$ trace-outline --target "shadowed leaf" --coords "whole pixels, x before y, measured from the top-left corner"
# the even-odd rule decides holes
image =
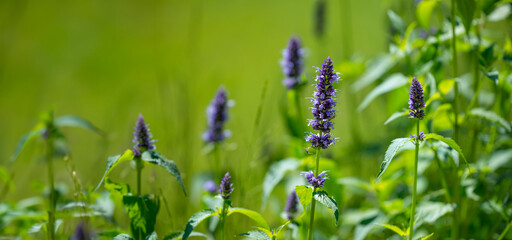
[[[314,193],[314,198],[323,205],[332,210],[334,217],[336,226],[338,223],[339,213],[338,209],[337,204],[334,198],[330,197],[325,191],[318,191]]]

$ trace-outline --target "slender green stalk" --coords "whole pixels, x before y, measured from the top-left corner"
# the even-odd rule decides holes
[[[227,207],[228,205],[226,200],[225,199],[221,210],[221,240],[225,240],[225,231],[226,213]]]
[[[314,216],[316,204],[314,197],[316,190],[317,190],[315,186],[312,197],[312,202],[310,218],[310,224],[308,232],[308,240],[311,240],[312,238],[314,220]],[[319,170],[319,164],[320,152],[320,148],[317,148],[316,157],[316,165],[315,176],[318,176]]]
[[[455,0],[451,0],[451,19],[452,23],[451,25],[452,39],[451,43],[452,55],[452,73],[454,80],[454,98],[453,105],[455,117],[454,130],[454,138],[456,142],[458,139],[459,130],[458,121],[458,83],[455,78],[457,77],[457,61],[456,38],[455,27],[456,23],[455,19],[456,13],[456,8]]]
[[[134,160],[136,161],[137,177],[137,195],[141,196],[141,178],[143,165],[142,161],[140,157],[138,157]]]
[[[412,205],[409,228],[409,240],[413,239],[414,226],[414,222],[415,210],[417,202],[417,198],[416,194],[417,188],[417,171],[418,165],[419,145],[419,122],[420,120],[418,118],[417,123],[417,135],[416,133],[417,138],[415,141],[415,152],[414,173],[413,186]]]
[[[51,240],[55,239],[55,211],[56,207],[55,190],[54,181],[53,160],[52,162],[53,156],[53,138],[51,133],[51,129],[47,129],[50,133],[46,141],[47,144],[46,149],[47,157],[48,173],[48,177],[50,192],[49,202],[48,221],[48,227],[47,229],[48,239]]]
[[[510,229],[512,226],[512,221],[510,221],[507,226],[501,234],[498,239],[499,240],[501,240],[505,238],[507,233]]]

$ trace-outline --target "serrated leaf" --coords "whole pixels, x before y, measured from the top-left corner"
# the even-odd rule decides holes
[[[386,228],[390,230],[403,237],[407,236],[407,233],[403,231],[403,230],[396,226],[389,224],[378,224],[378,225]]]
[[[189,220],[183,233],[182,239],[185,240],[190,236],[194,228],[200,223],[206,219],[212,216],[216,213],[214,210],[210,209],[206,209],[206,210],[201,211],[194,214]]]
[[[265,206],[268,199],[274,188],[282,179],[287,172],[296,170],[299,167],[300,161],[294,158],[288,158],[274,163],[270,166],[268,171],[265,176],[263,183],[263,192],[262,207]]]
[[[385,154],[385,158],[381,165],[380,170],[380,171],[377,176],[375,181],[377,182],[382,175],[386,170],[396,154],[404,145],[408,143],[412,144],[410,140],[410,138],[399,138],[392,140],[391,144],[388,147]]]
[[[429,30],[430,20],[433,12],[438,2],[437,0],[422,0],[418,5],[416,9],[416,17],[418,21],[418,23],[424,28]]]
[[[134,196],[127,195],[123,196],[123,204],[126,211],[130,219],[130,226],[133,238],[137,240],[145,239],[154,232],[156,220],[160,205],[159,198],[152,194],[148,195]]]
[[[476,9],[476,4],[475,0],[457,0],[456,3],[457,8],[459,12],[465,29],[467,35],[469,35],[470,29],[475,11]]]
[[[407,109],[406,111],[396,112],[391,115],[386,121],[384,124],[385,125],[386,125],[391,122],[397,119],[402,117],[407,116],[409,115],[409,111]]]
[[[114,237],[113,240],[133,240],[133,239],[130,235],[123,233],[121,234],[120,234]]]
[[[394,66],[396,65],[397,59],[391,55],[384,55],[373,59],[367,64],[366,68],[366,72],[358,79],[356,81],[351,87],[352,91],[357,92],[361,90],[367,86],[371,84],[381,77]]]
[[[427,240],[431,238],[434,234],[435,233],[432,233],[424,237],[420,238],[420,240]]]
[[[486,110],[482,108],[475,108],[470,111],[470,115],[484,119],[493,123],[499,125],[509,132],[512,130],[511,126],[509,122],[492,111]]]
[[[330,197],[325,191],[318,191],[314,193],[314,198],[323,205],[332,210],[334,217],[336,226],[338,223],[339,213],[338,209],[337,204],[334,198]]]
[[[55,119],[55,125],[59,127],[77,127],[81,128],[95,132],[99,134],[103,134],[101,130],[88,121],[77,116],[71,115],[65,115],[67,116],[62,116]]]
[[[104,180],[112,170],[112,169],[120,163],[126,161],[133,160],[134,156],[132,150],[128,149],[121,155],[117,155],[108,157],[106,167],[106,169],[102,178],[99,183],[95,189],[95,192],[100,187]]]
[[[371,91],[364,99],[357,109],[359,112],[363,110],[377,97],[383,94],[391,91],[406,85],[409,81],[407,77],[400,73],[396,73],[391,75],[383,82]]]
[[[254,230],[246,233],[241,234],[239,235],[244,236],[248,238],[260,240],[271,240],[271,236],[270,238],[266,233],[261,230]]]
[[[21,152],[27,143],[35,137],[40,135],[44,133],[46,129],[45,127],[39,127],[41,128],[36,127],[36,129],[25,135],[20,139],[13,154],[10,159],[10,163],[14,162],[18,157]]]
[[[250,218],[255,221],[258,225],[264,227],[265,229],[269,229],[268,223],[266,221],[258,212],[252,210],[241,208],[230,208],[228,214],[228,216],[234,213],[239,213],[244,215]]]
[[[312,199],[313,189],[309,187],[307,187],[303,185],[298,185],[300,186],[296,186],[295,190],[299,198],[299,200],[304,209],[305,210],[309,204],[310,204]]]
[[[466,164],[469,169],[469,165],[465,157],[462,152],[461,148],[458,145],[453,139],[447,138],[444,137],[433,133],[428,133],[430,134],[425,134],[425,140],[429,139],[433,139],[441,141],[447,144],[452,148],[457,151],[462,158]]]
[[[181,178],[181,174],[178,168],[174,162],[174,161],[166,159],[165,157],[158,152],[154,151],[146,151],[141,154],[141,159],[150,163],[158,165],[162,167],[168,172],[172,175],[173,175],[180,185],[185,195],[187,194],[182,180]]]

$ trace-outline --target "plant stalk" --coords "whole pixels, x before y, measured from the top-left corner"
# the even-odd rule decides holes
[[[137,177],[137,195],[141,196],[141,178],[143,165],[142,161],[140,157],[138,157],[134,160],[136,161]]]
[[[415,153],[414,170],[413,189],[412,202],[412,206],[410,219],[409,230],[409,238],[407,239],[412,240],[413,238],[414,226],[414,222],[415,210],[417,202],[417,198],[416,194],[417,188],[417,174],[419,150],[419,124],[420,120],[418,118],[417,123],[417,127],[415,145]]]
[[[53,160],[52,162],[53,156],[53,140],[51,132],[50,132],[48,136],[46,141],[47,145],[46,147],[48,171],[48,179],[50,191],[49,201],[48,222],[47,229],[48,239],[51,240],[55,239],[55,213],[56,205],[54,179]],[[48,131],[51,131],[49,128]]]
[[[316,203],[314,196],[316,192],[316,188],[315,186],[312,197],[312,202],[310,218],[310,224],[308,232],[308,240],[311,240],[312,238],[313,229],[314,223],[314,218]],[[318,176],[319,168],[320,149],[321,148],[317,148],[316,155],[316,163],[315,176]]]
[[[221,240],[225,240],[225,230],[226,214],[227,202],[228,201],[224,200],[221,212]]]
[[[505,238],[508,231],[509,231],[512,226],[512,221],[510,221],[504,230],[500,235],[498,239],[499,240],[501,240]]]

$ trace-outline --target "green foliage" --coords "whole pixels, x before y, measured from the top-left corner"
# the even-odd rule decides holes
[[[132,150],[128,149],[121,155],[117,155],[108,157],[105,171],[102,178],[98,184],[96,188],[96,191],[100,187],[104,180],[113,169],[115,167],[122,162],[133,160],[134,156]]]
[[[299,200],[301,204],[304,209],[304,211],[311,202],[313,194],[313,189],[309,187],[302,185],[298,185],[300,186],[296,186],[295,190],[299,198]]]
[[[423,28],[428,29],[430,25],[430,19],[435,8],[438,4],[439,0],[424,0],[419,3],[416,9],[416,13],[417,19],[419,23]]]
[[[408,144],[408,143],[412,145],[411,140],[410,138],[398,138],[393,140],[392,140],[391,144],[388,147],[385,154],[384,160],[381,165],[380,170],[380,171],[377,176],[375,182],[376,180],[377,182],[387,169],[394,157],[400,150],[404,145]]]
[[[123,204],[126,211],[130,219],[130,226],[132,234],[135,240],[147,239],[147,237],[153,234],[157,216],[160,205],[160,201],[158,197],[154,195],[150,194],[151,195],[133,196],[125,195],[123,198]]]
[[[297,159],[293,158],[287,158],[274,163],[270,166],[264,178],[263,183],[262,206],[265,206],[268,199],[274,188],[283,178],[287,172],[293,171],[298,168],[300,163]]]
[[[164,156],[159,153],[155,151],[146,151],[142,154],[141,158],[145,161],[162,167],[168,172],[172,175],[173,175],[180,185],[185,195],[186,195],[186,192],[185,187],[181,178],[181,175],[174,161],[166,159]]]
[[[207,209],[196,213],[188,220],[187,224],[182,236],[182,239],[185,240],[190,236],[194,228],[200,223],[206,219],[213,216],[218,216],[218,212],[215,211],[211,209]]]
[[[271,237],[267,235],[268,234],[261,230],[254,230],[246,233],[244,233],[239,235],[244,236],[251,239],[262,240],[272,240]]]
[[[476,0],[457,0],[456,3],[457,8],[459,12],[467,35],[469,35],[470,31],[470,29],[477,5],[475,1]]]
[[[325,191],[316,191],[314,194],[314,198],[323,205],[333,211],[334,218],[336,226],[338,223],[339,213],[337,204],[334,198],[330,197]]]
[[[469,164],[466,159],[461,149],[453,139],[447,138],[444,137],[436,134],[430,133],[429,134],[425,134],[425,140],[432,139],[438,140],[443,142],[450,146],[452,148],[457,151],[462,158],[466,164],[469,169]]]
[[[264,229],[269,229],[269,227],[267,223],[263,217],[257,212],[252,210],[241,208],[230,208],[228,214],[228,216],[233,214],[234,213],[238,213],[246,216],[250,218],[254,221],[260,226],[266,228]]]

